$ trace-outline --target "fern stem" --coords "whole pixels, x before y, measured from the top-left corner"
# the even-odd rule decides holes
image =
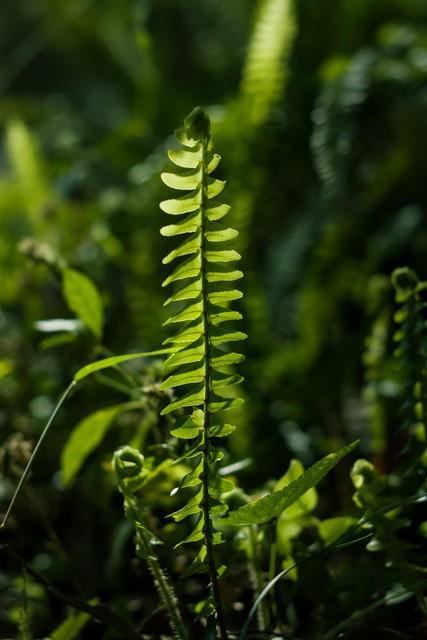
[[[146,560],[153,577],[156,588],[160,598],[164,605],[168,615],[171,627],[179,640],[188,640],[188,635],[187,630],[181,618],[173,590],[165,573],[160,566],[157,556],[154,555],[151,545],[143,528],[137,528],[136,533],[139,544],[143,551],[143,556]]]
[[[209,437],[210,419],[210,391],[211,383],[210,360],[210,332],[208,316],[208,288],[206,268],[206,260],[202,258],[201,268],[203,320],[203,333],[205,360],[204,385],[204,395],[203,412],[204,416],[203,427],[203,463],[202,482],[203,492],[202,507],[204,522],[204,529],[203,529],[212,594],[217,617],[217,622],[222,640],[228,639],[223,610],[220,594],[213,545],[213,534],[209,503],[209,463],[210,441]],[[206,225],[205,213],[207,209],[207,175],[206,166],[207,144],[205,139],[203,142],[202,161],[202,196],[201,207],[203,212],[201,226],[201,253],[202,257],[206,255],[205,225]]]

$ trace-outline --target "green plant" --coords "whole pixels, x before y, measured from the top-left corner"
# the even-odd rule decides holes
[[[192,543],[197,549],[192,561],[182,573],[182,577],[208,572],[212,596],[195,606],[195,612],[206,621],[206,637],[216,637],[217,626],[222,640],[227,640],[228,632],[218,583],[227,567],[218,561],[215,547],[226,539],[233,540],[236,528],[250,528],[254,550],[259,533],[266,544],[270,534],[264,536],[264,529],[272,533],[268,578],[265,583],[262,557],[252,553],[251,560],[257,579],[256,587],[258,596],[241,632],[241,638],[246,637],[253,615],[274,585],[294,568],[287,557],[285,569],[276,574],[276,525],[286,512],[316,486],[357,443],[345,446],[323,458],[306,471],[300,466],[265,495],[237,499],[237,508],[228,513],[228,500],[233,501],[233,483],[220,468],[224,453],[219,444],[236,428],[222,419],[222,413],[240,406],[242,402],[232,389],[243,380],[232,368],[243,360],[243,355],[230,349],[230,344],[248,337],[240,331],[223,327],[242,318],[240,312],[230,309],[230,304],[243,296],[233,283],[244,275],[229,265],[241,257],[234,249],[221,249],[222,243],[232,241],[238,232],[220,222],[228,212],[230,206],[211,201],[223,190],[225,182],[211,177],[221,158],[213,150],[208,115],[198,106],[185,120],[183,129],[176,131],[180,147],[169,151],[169,157],[178,169],[162,174],[162,181],[171,188],[188,192],[182,197],[163,201],[160,206],[167,214],[184,217],[177,223],[162,227],[161,232],[165,237],[188,236],[179,246],[172,249],[163,261],[166,265],[178,258],[185,258],[164,281],[163,286],[174,285],[174,290],[164,305],[179,305],[175,313],[166,320],[165,325],[183,325],[177,333],[165,339],[164,348],[155,351],[108,357],[85,366],[78,371],[51,416],[21,477],[2,524],[6,524],[17,497],[29,473],[35,457],[58,411],[71,392],[89,376],[110,368],[121,372],[121,365],[130,360],[168,354],[163,366],[167,375],[158,388],[159,398],[165,405],[161,412],[170,426],[170,434],[161,446],[167,454],[158,453],[145,460],[142,453],[130,447],[122,447],[114,454],[113,467],[124,502],[126,516],[135,529],[136,554],[148,564],[176,637],[182,640],[189,638],[170,579],[160,565],[155,549],[158,538],[145,521],[150,507],[145,494],[152,480],[180,465],[182,469],[178,486],[172,491],[173,499],[180,507],[171,514],[176,523],[191,517],[193,530],[175,546]],[[93,412],[77,425],[63,451],[62,461],[65,484],[74,479],[84,460],[98,445],[115,418],[125,411],[146,407],[142,394],[133,396],[134,388],[115,384],[118,391],[130,393],[130,401]],[[63,291],[69,306],[98,345],[97,353],[106,351],[99,343],[103,325],[103,304],[93,284],[82,274],[62,265]],[[267,620],[274,628],[271,633],[279,632],[274,616],[263,616],[261,628],[264,632]],[[113,380],[99,378],[100,382],[113,386]],[[184,491],[190,494],[183,504],[181,496]],[[181,393],[181,387],[190,387],[189,391]]]

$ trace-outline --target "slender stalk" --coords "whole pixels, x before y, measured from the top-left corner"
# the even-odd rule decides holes
[[[28,476],[36,456],[53,422],[61,407],[77,383],[73,380],[60,398],[41,434],[39,439],[25,468],[16,488],[8,507],[2,522],[0,524],[0,529],[5,527],[7,523],[16,501]]]
[[[204,370],[204,394],[203,411],[204,415],[203,434],[203,471],[201,475],[203,491],[202,507],[204,522],[204,537],[206,548],[208,568],[213,598],[217,616],[217,622],[222,640],[228,639],[218,582],[216,565],[214,556],[212,523],[210,515],[209,500],[209,464],[210,442],[209,438],[210,418],[210,387],[211,383],[210,360],[210,329],[208,317],[208,294],[206,264],[204,257],[206,253],[206,240],[205,236],[206,226],[206,213],[208,200],[207,195],[207,174],[206,170],[207,160],[207,145],[204,139],[202,150],[202,180],[201,207],[202,211],[201,234],[201,268],[202,290],[203,320],[203,334],[205,359]]]
[[[256,525],[250,525],[248,526],[251,549],[251,556],[250,573],[253,583],[255,595],[257,598],[263,589],[263,580],[261,572],[261,561],[257,539],[257,531],[258,529]],[[269,619],[269,612],[267,607],[265,601],[262,601],[257,613],[258,626],[260,631],[265,631],[267,627],[267,622]]]

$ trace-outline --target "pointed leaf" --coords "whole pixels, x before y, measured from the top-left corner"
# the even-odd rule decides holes
[[[206,548],[203,546],[193,560],[189,566],[182,572],[181,577],[184,578],[188,577],[197,573],[206,573],[208,570],[208,565],[206,562]]]
[[[281,490],[272,493],[240,508],[230,513],[228,517],[222,520],[220,524],[235,525],[261,524],[277,517],[310,489],[318,484],[323,477],[346,455],[352,451],[360,441],[356,441],[351,444],[343,447],[336,452],[326,456],[311,467],[301,476]]]
[[[73,269],[66,268],[63,273],[63,278],[62,287],[64,296],[69,307],[92,332],[97,338],[101,338],[103,323],[103,306],[101,297],[98,290],[90,279],[83,274]]]
[[[175,367],[190,364],[196,362],[200,362],[204,356],[205,352],[204,346],[205,345],[201,344],[195,347],[186,348],[178,352],[173,354],[165,361],[164,366],[165,370],[169,370]]]
[[[203,491],[204,490],[200,489],[192,496],[185,506],[177,511],[173,512],[169,517],[171,517],[177,522],[181,521],[187,517],[201,512],[200,504],[203,498]]]
[[[188,384],[195,384],[200,382],[204,379],[205,375],[205,365],[199,368],[192,371],[188,371],[183,373],[171,375],[165,380],[161,384],[159,389],[164,390],[181,386]]]
[[[85,366],[78,370],[74,376],[73,380],[77,382],[92,374],[104,369],[114,367],[120,364],[131,360],[168,354],[174,352],[174,348],[166,348],[149,352],[142,352],[110,357],[95,362]]]
[[[190,392],[179,399],[173,402],[168,405],[161,411],[161,415],[166,415],[178,409],[188,407],[193,407],[202,405],[204,401],[204,389],[202,385],[195,391]]]
[[[163,259],[162,262],[164,264],[168,264],[178,257],[192,254],[197,252],[201,247],[201,236],[200,232],[196,232],[196,233],[186,240],[176,248],[168,253]]]
[[[165,226],[160,229],[160,234],[166,237],[170,237],[182,234],[191,233],[197,232],[200,228],[201,224],[201,214],[200,209],[194,213],[188,216],[182,221],[176,224],[168,225]]]
[[[177,334],[168,338],[164,342],[164,344],[168,344],[172,343],[178,345],[178,347],[169,349],[170,352],[176,352],[177,350],[181,350],[183,345],[187,344],[188,345],[195,342],[196,340],[200,338],[203,332],[203,321],[189,327],[186,327]]]
[[[189,306],[182,311],[175,315],[167,319],[164,324],[165,325],[172,324],[170,323],[187,322],[192,321],[197,319],[201,316],[203,309],[203,305],[201,299],[195,303]]]
[[[175,293],[169,298],[165,301],[164,306],[167,306],[172,303],[180,301],[194,299],[198,297],[201,293],[202,289],[202,283],[200,279],[197,280],[182,288]]]
[[[79,422],[71,432],[61,452],[61,466],[62,482],[65,487],[69,486],[74,479],[86,459],[101,442],[116,416],[127,408],[127,403],[105,408],[92,413]]]
[[[201,258],[201,253],[197,252],[196,256],[192,256],[184,261],[176,268],[168,278],[166,278],[162,284],[162,288],[166,286],[173,282],[181,280],[198,276],[200,273],[202,261]]]

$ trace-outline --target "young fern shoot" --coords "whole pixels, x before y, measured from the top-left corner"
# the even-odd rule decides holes
[[[244,401],[229,395],[229,387],[242,381],[242,377],[230,371],[230,367],[244,359],[242,354],[227,349],[229,343],[247,338],[243,332],[224,328],[229,322],[241,319],[241,314],[229,308],[231,302],[242,297],[242,293],[234,287],[234,282],[244,275],[229,265],[241,258],[234,249],[221,249],[222,243],[230,241],[238,235],[237,231],[220,223],[231,207],[211,201],[223,191],[226,182],[211,177],[221,158],[213,151],[209,118],[201,108],[197,106],[184,121],[184,127],[175,133],[181,148],[167,152],[177,169],[161,175],[163,182],[172,189],[187,191],[184,196],[163,201],[159,206],[165,213],[179,217],[179,222],[161,228],[161,234],[168,237],[186,234],[187,238],[164,258],[163,263],[168,264],[178,258],[186,257],[164,281],[163,286],[178,284],[179,288],[166,300],[165,305],[178,304],[180,308],[165,323],[181,325],[178,333],[165,341],[174,349],[164,364],[170,374],[162,384],[163,390],[191,385],[191,389],[165,407],[161,414],[180,413],[171,432],[178,438],[191,441],[192,445],[184,456],[191,469],[182,480],[179,489],[192,487],[195,491],[186,504],[172,515],[176,522],[193,515],[196,520],[195,530],[181,543],[197,543],[200,549],[185,574],[208,571],[212,589],[213,601],[222,638],[227,636],[222,610],[217,579],[224,568],[217,565],[214,554],[214,546],[222,542],[221,534],[215,530],[215,519],[223,516],[228,507],[221,501],[221,494],[231,488],[231,483],[218,476],[218,465],[223,455],[215,440],[229,435],[234,429],[232,425],[223,423],[217,416],[221,412],[238,406]],[[188,281],[183,287],[180,281]],[[182,417],[182,408],[187,411]]]

